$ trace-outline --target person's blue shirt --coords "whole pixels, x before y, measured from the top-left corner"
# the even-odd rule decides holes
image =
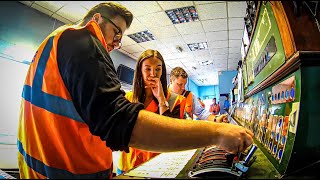
[[[224,110],[228,111],[230,106],[230,104],[228,100],[226,99],[224,102]]]

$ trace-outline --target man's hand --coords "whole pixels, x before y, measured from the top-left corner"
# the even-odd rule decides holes
[[[249,130],[243,127],[231,124],[221,123],[217,129],[220,134],[219,139],[217,145],[218,147],[223,149],[233,154],[236,154],[245,150],[253,143],[253,138],[252,138],[254,134]]]
[[[216,118],[216,122],[220,123],[223,122],[228,122],[228,118],[226,114],[223,114],[217,117]]]

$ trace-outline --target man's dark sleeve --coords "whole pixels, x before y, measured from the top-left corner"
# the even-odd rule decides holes
[[[115,68],[109,55],[100,42],[95,36],[91,35],[89,31],[85,30],[77,31],[66,30],[61,36],[58,43],[57,52],[59,70],[66,87],[69,91],[76,109],[79,114],[89,127],[90,131],[93,135],[99,136],[102,140],[106,141],[106,145],[113,150],[127,150],[133,128],[139,111],[145,107],[140,103],[130,103],[124,96],[124,91],[120,90],[120,82],[117,76]]]

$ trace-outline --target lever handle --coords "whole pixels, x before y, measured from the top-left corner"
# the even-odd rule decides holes
[[[248,164],[250,160],[257,148],[257,146],[253,144],[250,150],[245,159],[243,164],[245,165],[249,165]]]

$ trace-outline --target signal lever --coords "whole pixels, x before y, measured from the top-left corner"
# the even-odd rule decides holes
[[[253,144],[252,143],[252,147],[250,148],[249,152],[245,158],[244,161],[240,161],[236,163],[235,163],[234,167],[235,165],[235,170],[241,175],[246,172],[247,172],[247,171],[251,165],[252,163],[249,164],[250,160],[252,157],[257,148],[257,146]]]

